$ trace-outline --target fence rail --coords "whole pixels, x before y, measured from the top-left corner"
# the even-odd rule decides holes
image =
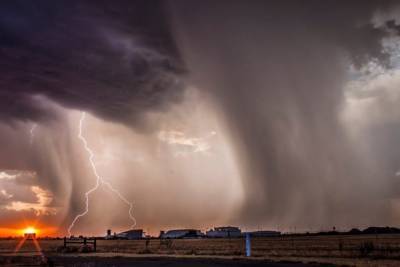
[[[67,239],[67,237],[64,237],[64,245],[63,243],[64,248],[67,248],[68,244],[81,244],[86,245],[90,244],[93,245],[93,251],[96,252],[97,245],[97,241],[96,238],[92,239],[82,238],[84,239],[76,239],[70,240],[72,239]]]

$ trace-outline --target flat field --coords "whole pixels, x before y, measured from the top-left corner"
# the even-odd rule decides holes
[[[310,263],[330,263],[339,265],[358,266],[400,266],[400,235],[337,235],[333,236],[287,236],[264,238],[252,238],[252,260],[292,261]],[[245,250],[245,240],[241,238],[233,238],[231,239],[189,239],[161,240],[155,239],[147,240],[97,240],[97,253],[84,254],[74,253],[57,253],[57,249],[63,245],[63,240],[38,240],[44,255],[50,257],[71,257],[132,258],[166,257],[171,258],[183,257],[188,258],[203,258],[238,259],[244,258]],[[23,245],[18,253],[14,254],[14,249],[20,240],[0,240],[0,261],[5,258],[36,254],[36,250],[32,241],[28,241]]]

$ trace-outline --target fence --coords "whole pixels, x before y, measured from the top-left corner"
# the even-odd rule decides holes
[[[86,237],[82,239],[67,239],[65,236],[64,238],[64,248],[67,248],[68,244],[83,244],[84,246],[89,245],[93,245],[93,251],[96,252],[97,245],[96,238],[92,239],[87,239]]]

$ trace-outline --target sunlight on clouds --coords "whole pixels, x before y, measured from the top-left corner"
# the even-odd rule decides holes
[[[6,172],[2,171],[1,173],[0,171],[0,180],[13,180],[18,176],[16,175],[11,175]]]
[[[8,193],[5,189],[1,189],[3,190],[0,190],[0,196],[5,199],[9,199],[13,197],[13,195]]]
[[[45,215],[56,214],[57,212],[56,208],[49,207],[52,201],[53,197],[52,193],[49,191],[43,189],[38,186],[31,186],[31,190],[35,195],[37,199],[37,203],[30,203],[19,201],[14,201],[9,204],[10,205],[5,206],[6,209],[16,211],[33,210],[37,216],[41,215]]]
[[[25,179],[26,178],[31,178],[36,176],[36,172],[32,171],[16,170],[3,170],[1,171],[0,172],[0,180],[7,181],[15,180],[19,178]]]
[[[216,135],[216,131],[211,131],[207,136],[203,137],[188,137],[184,132],[178,131],[160,131],[158,135],[158,139],[171,145],[180,145],[184,147],[190,147],[189,151],[186,149],[184,149],[175,153],[175,156],[184,156],[188,154],[188,153],[205,152],[211,149],[211,145],[206,140],[210,138],[215,135]]]
[[[11,190],[13,191],[21,189],[21,187],[27,187],[28,191],[26,192],[31,192],[34,197],[36,201],[27,201],[22,200],[17,196],[3,188],[0,191],[0,198],[8,201],[5,203],[3,203],[3,207],[7,210],[14,211],[33,211],[37,216],[42,215],[56,214],[56,209],[49,207],[53,199],[53,196],[51,192],[43,189],[39,186],[32,183],[35,179],[37,175],[35,171],[19,170],[2,170],[0,173],[0,181],[7,183],[11,186]],[[21,181],[24,184],[20,184]]]

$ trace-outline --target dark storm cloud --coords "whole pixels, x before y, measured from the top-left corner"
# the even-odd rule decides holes
[[[387,27],[377,28],[370,22],[374,12],[380,9],[384,11],[391,7],[391,1],[219,1],[170,1],[171,8],[184,57],[195,83],[215,97],[216,104],[222,111],[235,146],[246,192],[246,201],[243,214],[249,223],[263,222],[274,226],[278,225],[307,227],[335,224],[362,224],[385,223],[389,217],[387,207],[381,204],[386,201],[390,185],[384,175],[385,171],[379,170],[367,163],[350,141],[339,117],[344,101],[344,85],[348,77],[347,70],[350,64],[360,66],[371,60],[377,60],[383,63],[388,62],[388,56],[382,48],[381,40],[389,32]]]
[[[394,142],[379,142],[385,135],[394,140],[393,130],[382,136],[381,129],[372,139],[381,158],[379,164],[371,164],[375,156],[362,154],[349,138],[339,116],[345,103],[343,87],[348,77],[347,69],[351,63],[358,67],[373,59],[385,63],[388,59],[381,42],[388,32],[398,30],[397,24],[389,21],[378,28],[370,23],[375,10],[391,8],[391,1],[225,1],[102,1],[42,1],[3,1],[0,6],[0,120],[7,122],[17,120],[51,120],[58,109],[48,105],[46,97],[66,107],[87,110],[102,118],[141,127],[147,121],[143,116],[147,111],[162,110],[169,103],[179,101],[183,90],[181,76],[186,68],[194,85],[210,96],[221,115],[219,122],[226,125],[245,189],[244,204],[234,221],[255,224],[309,227],[338,224],[347,226],[390,222],[387,208],[382,204],[388,197],[397,195],[382,162],[399,162],[398,153],[386,154],[386,148]],[[62,199],[70,204],[65,210],[68,225],[74,215],[82,211],[84,193],[93,176],[76,137],[76,130],[65,124],[49,129],[44,128],[40,139],[27,151],[29,141],[26,124],[18,131],[0,124],[0,168],[37,171],[37,184],[55,194],[54,205],[61,206]],[[127,176],[137,178],[137,184],[127,179],[127,185],[139,188],[148,181],[161,179],[156,189],[162,191],[162,183],[172,184],[165,173],[151,173],[149,179],[126,170]],[[173,196],[169,206],[185,207],[184,199],[193,199],[193,189],[188,185],[189,191],[179,190],[180,198]],[[190,221],[190,215],[165,211],[159,221]],[[148,203],[142,203],[146,211],[158,216],[151,207],[165,205],[160,192],[160,197]],[[144,173],[157,167],[137,164]],[[175,180],[178,188],[185,182],[183,177]],[[152,147],[153,139],[142,146]]]
[[[67,107],[78,109],[88,110],[104,118],[129,123],[140,123],[140,117],[143,112],[161,109],[169,102],[179,100],[182,87],[179,77],[182,69],[178,54],[171,38],[160,1],[69,1],[42,1],[3,1],[0,6],[0,118],[4,120],[14,119],[29,120],[47,119],[53,115],[51,110],[42,103],[38,102],[35,96],[45,96]]]

